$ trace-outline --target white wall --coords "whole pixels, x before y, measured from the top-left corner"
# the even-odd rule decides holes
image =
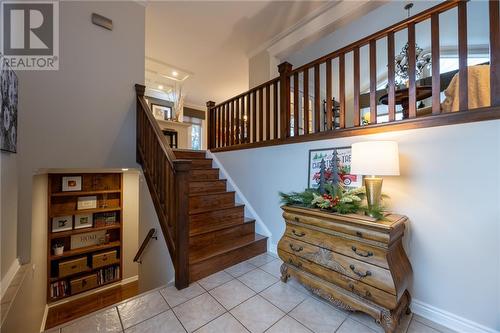
[[[13,278],[13,271],[17,265],[16,264],[17,253],[16,249],[17,233],[17,210],[18,206],[17,199],[18,188],[17,183],[17,155],[0,151],[0,255],[0,279],[2,282],[2,291],[8,287],[9,278]]]
[[[401,177],[385,177],[383,191],[391,196],[391,208],[396,212],[407,215],[411,222],[409,253],[414,272],[414,280],[411,292],[414,299],[493,329],[500,330],[500,309],[498,301],[500,294],[500,216],[499,212],[500,194],[500,121],[487,122],[387,133],[383,134],[312,142],[215,154],[221,163],[273,234],[273,242],[279,240],[284,230],[284,224],[281,214],[278,191],[301,191],[307,186],[308,149],[347,146],[360,141],[382,139],[399,141],[401,163]]]
[[[167,248],[166,243],[160,228],[158,217],[155,211],[145,178],[141,174],[139,189],[139,244],[141,244],[151,228],[155,228],[156,232],[157,240],[151,239],[150,243],[143,253],[141,258],[142,262],[139,266],[139,287],[140,293],[169,283],[173,281],[174,277],[173,265]]]
[[[18,149],[19,207],[18,252],[24,262],[29,261],[31,232],[31,177],[38,168],[91,168],[136,167],[135,156],[135,98],[134,83],[144,83],[144,41],[145,7],[135,2],[109,2],[103,1],[81,2],[60,1],[60,71],[18,72],[20,85],[19,92],[19,144]],[[93,11],[112,19],[114,27],[112,32],[91,24],[90,18]]]

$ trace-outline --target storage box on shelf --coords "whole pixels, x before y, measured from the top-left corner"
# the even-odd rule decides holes
[[[47,301],[51,302],[107,284],[119,281],[122,275],[122,205],[123,201],[122,184],[122,175],[118,173],[85,173],[81,174],[49,174],[48,199],[48,204]],[[64,246],[63,253],[56,253],[54,249]],[[87,209],[78,209],[83,207]]]

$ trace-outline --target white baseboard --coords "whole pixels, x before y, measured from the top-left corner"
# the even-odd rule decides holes
[[[47,304],[45,305],[44,314],[42,320],[41,326],[40,328],[40,332],[44,332],[46,324],[47,315],[48,315],[49,306]]]
[[[249,214],[251,218],[255,219],[258,228],[260,228],[261,233],[269,238],[268,245],[268,250],[272,252],[271,245],[273,243],[272,234],[263,221],[249,202],[242,192],[228,173],[217,157],[208,150],[207,153],[208,157],[212,159],[216,166],[217,166],[229,185],[236,193],[237,198],[245,205],[245,209]]]
[[[0,286],[1,294],[0,299],[3,299],[4,295],[11,283],[16,274],[21,266],[19,260],[16,258],[12,263],[7,271],[7,272],[4,277],[0,282]]]
[[[437,308],[426,303],[413,299],[411,306],[412,312],[420,316],[460,333],[500,333],[500,331],[490,328],[443,310]]]

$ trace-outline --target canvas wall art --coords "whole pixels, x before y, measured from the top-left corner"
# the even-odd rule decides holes
[[[18,101],[18,79],[14,71],[7,66],[2,55],[0,55],[0,67],[1,89],[1,94],[2,102],[0,112],[0,150],[16,153],[17,149],[17,123]]]

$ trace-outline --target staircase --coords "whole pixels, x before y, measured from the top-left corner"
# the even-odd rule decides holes
[[[235,192],[227,190],[226,180],[219,179],[219,170],[212,167],[212,160],[207,158],[205,151],[173,150],[177,159],[191,160],[192,166],[189,183],[189,281],[193,282],[211,274],[265,252],[267,248],[267,237],[255,233],[255,219],[244,218],[244,205],[235,203]]]
[[[163,135],[144,97],[145,86],[136,84],[137,106],[137,161],[142,167],[161,227],[175,270],[175,285],[179,290],[187,287],[190,283],[267,251],[267,237],[255,233],[255,220],[244,218],[244,205],[235,203],[235,192],[227,191],[226,180],[219,179],[219,170],[212,167],[212,160],[205,157],[207,152],[199,151],[172,149]]]

